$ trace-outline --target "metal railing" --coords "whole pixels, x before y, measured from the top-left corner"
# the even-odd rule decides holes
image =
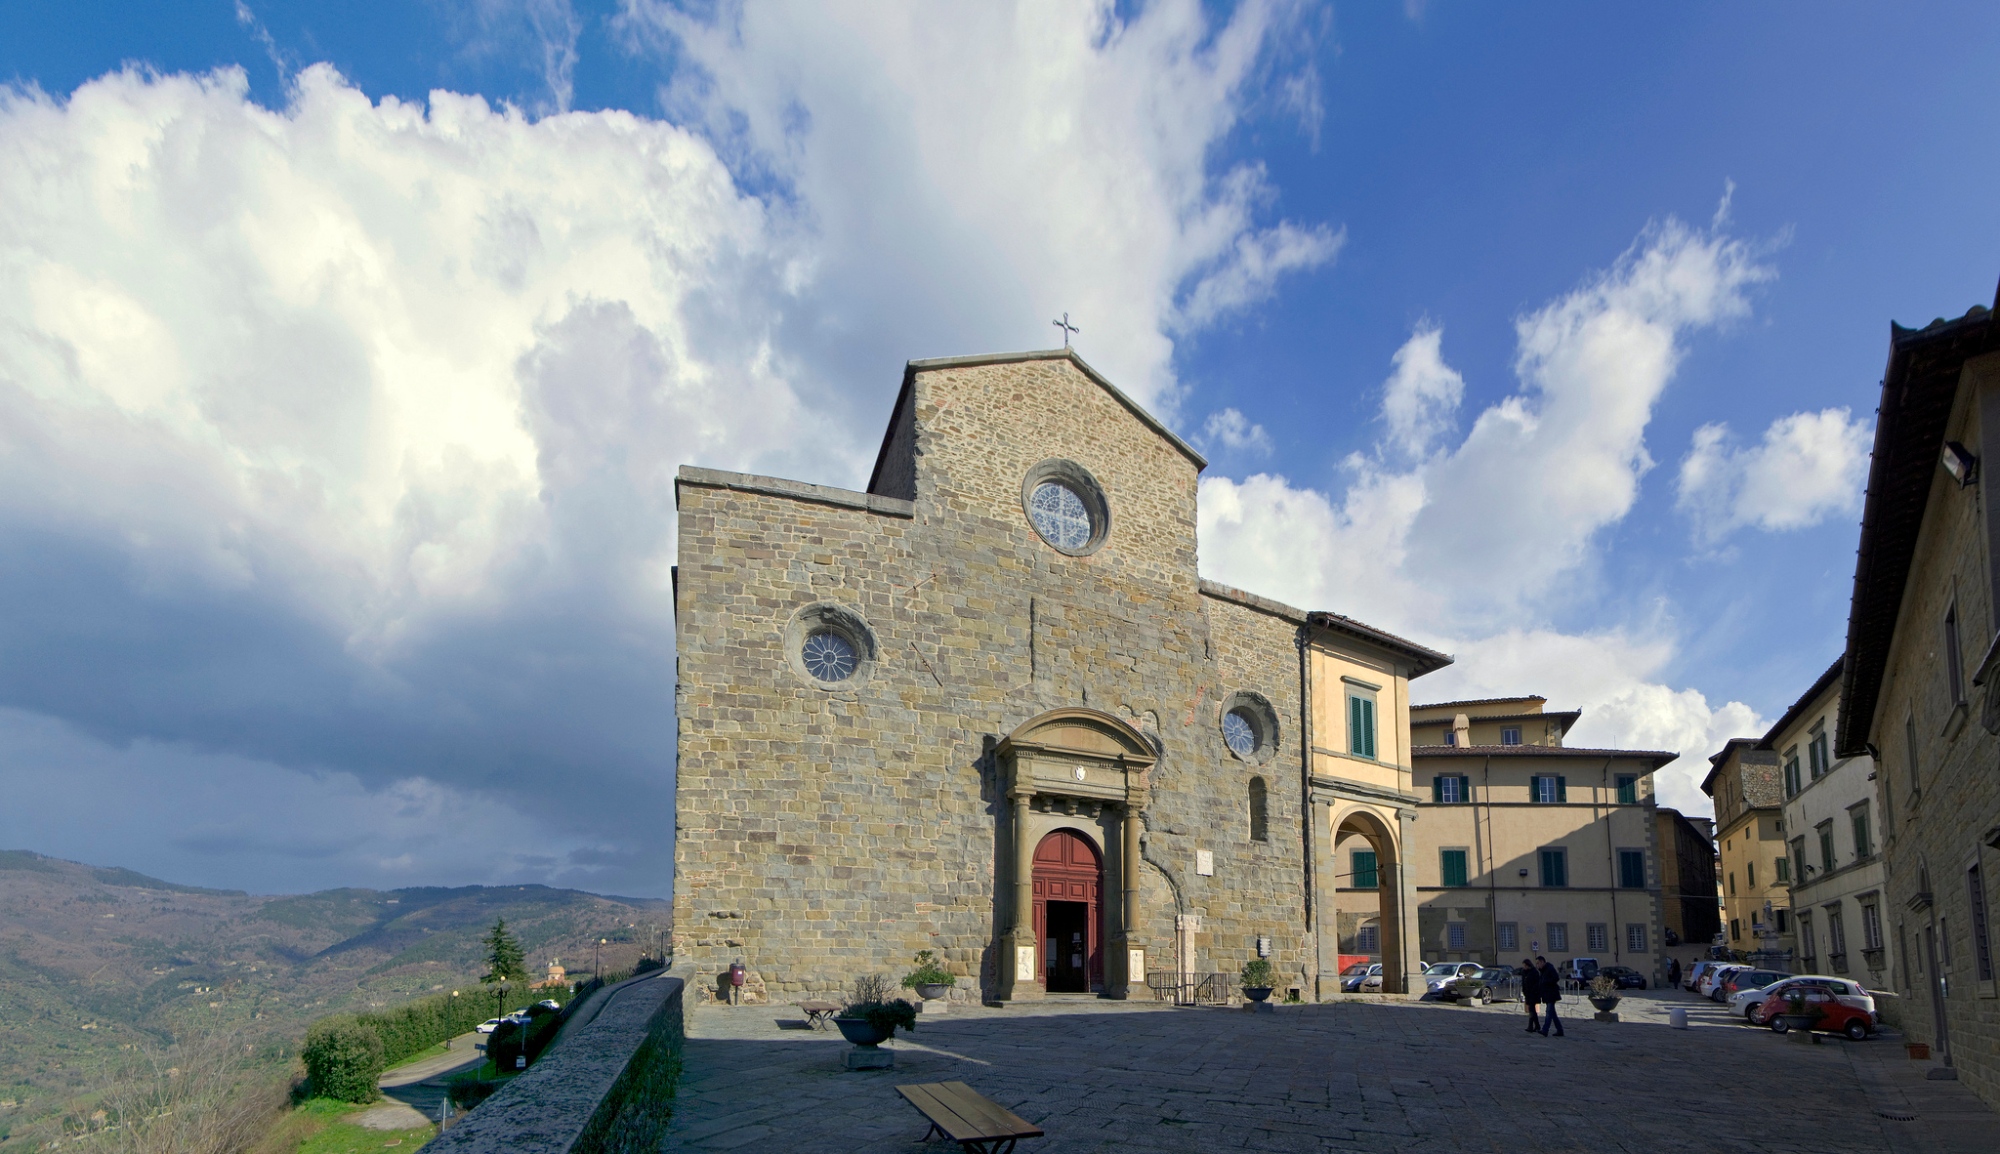
[[[1181,1006],[1228,1005],[1233,997],[1234,981],[1231,974],[1218,972],[1208,973],[1191,972],[1187,973],[1154,973],[1147,976],[1146,983],[1157,1001],[1169,1001]]]

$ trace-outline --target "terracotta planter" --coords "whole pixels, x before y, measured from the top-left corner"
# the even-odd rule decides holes
[[[1906,1043],[1906,1048],[1912,1060],[1928,1060],[1930,1056],[1930,1049],[1928,1044],[1915,1042]]]

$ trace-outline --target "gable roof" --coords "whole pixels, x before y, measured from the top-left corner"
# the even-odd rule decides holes
[[[1087,363],[1071,348],[1008,353],[997,353],[907,361],[901,387],[871,475],[868,490],[873,492],[882,477],[891,449],[904,422],[914,421],[914,408],[904,403],[912,389],[915,375],[920,372],[947,368],[968,367],[1042,360],[1067,360],[1088,378],[1108,393],[1150,429],[1187,457],[1199,473],[1208,463],[1205,457]]]
[[[1938,319],[1919,331],[1892,324],[1890,353],[1883,380],[1860,536],[1842,674],[1842,703],[1837,727],[1836,754],[1845,757],[1866,753],[1887,662],[1931,488],[1938,469],[1944,431],[1956,398],[1964,361],[2000,349],[2000,326],[1991,310],[1976,305],[1957,320]]]

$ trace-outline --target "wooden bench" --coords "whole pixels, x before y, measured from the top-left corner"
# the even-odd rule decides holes
[[[798,1008],[807,1015],[808,1026],[817,1029],[823,1029],[828,1021],[841,1009],[836,1003],[821,1001],[805,1001],[796,1004]]]
[[[959,1142],[963,1151],[973,1154],[1009,1154],[1020,1138],[1043,1137],[1045,1132],[963,1084],[956,1081],[898,1086],[897,1091],[932,1123],[924,1138],[927,1142],[934,1136],[942,1136]]]

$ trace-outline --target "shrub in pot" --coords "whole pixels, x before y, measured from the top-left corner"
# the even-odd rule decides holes
[[[897,1027],[913,1032],[916,1025],[916,1009],[906,1000],[889,998],[889,984],[884,976],[870,975],[856,980],[851,998],[833,1020],[846,1040],[860,1046],[872,1047],[892,1037]]]
[[[938,962],[932,950],[921,950],[914,957],[915,968],[903,978],[901,983],[904,988],[915,990],[923,999],[932,1000],[943,997],[947,991],[955,986],[955,976]]]
[[[1588,999],[1596,1010],[1607,1013],[1615,1009],[1620,1000],[1616,980],[1608,975],[1601,974],[1591,979]]]
[[[1275,972],[1269,961],[1263,958],[1255,958],[1245,964],[1240,971],[1240,981],[1246,996],[1253,1001],[1260,1002],[1266,1000],[1275,984]]]

